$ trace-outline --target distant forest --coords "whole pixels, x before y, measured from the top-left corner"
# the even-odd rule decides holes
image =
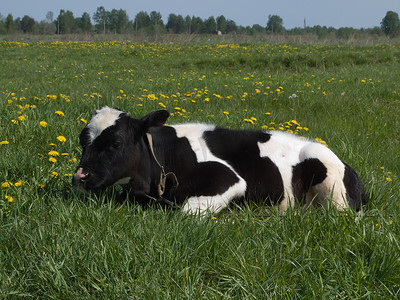
[[[38,21],[27,15],[15,18],[10,13],[6,17],[0,16],[0,35],[9,35],[21,33],[40,35],[69,34],[140,34],[149,35],[169,33],[178,34],[240,34],[253,35],[262,33],[295,35],[314,34],[321,38],[334,34],[339,38],[348,38],[356,34],[384,35],[395,37],[400,35],[400,23],[399,16],[396,12],[388,11],[380,23],[375,28],[357,29],[347,27],[337,28],[322,26],[307,27],[305,19],[303,27],[298,27],[291,29],[285,29],[283,19],[277,15],[269,15],[265,26],[257,24],[245,27],[237,25],[235,21],[226,18],[222,15],[215,18],[212,16],[206,19],[193,16],[182,16],[171,13],[164,24],[162,16],[159,12],[153,11],[149,13],[142,11],[137,14],[133,20],[129,19],[128,15],[124,9],[107,11],[101,5],[92,16],[85,12],[79,17],[75,17],[71,11],[62,9],[56,17],[50,10],[46,15],[46,20]]]

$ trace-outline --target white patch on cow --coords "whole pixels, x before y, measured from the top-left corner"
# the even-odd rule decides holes
[[[290,207],[294,207],[294,198],[292,184],[292,174],[293,169],[292,167],[300,162],[299,155],[300,152],[303,147],[311,142],[306,139],[302,139],[290,134],[282,132],[272,132],[270,140],[264,143],[257,143],[260,150],[260,156],[270,158],[273,163],[278,167],[283,181],[284,193],[280,203],[280,210],[283,211]]]
[[[227,163],[212,155],[207,146],[203,138],[204,131],[212,131],[215,129],[215,125],[199,124],[192,124],[183,124],[170,126],[175,129],[178,139],[183,137],[187,138],[189,142],[191,147],[195,154],[198,162],[210,161],[214,161],[223,162],[224,165],[227,165]]]
[[[327,177],[323,182],[312,187],[306,196],[306,207],[314,201],[326,207],[328,206],[328,200],[332,198],[332,203],[337,209],[342,210],[348,207],[348,203],[346,200],[346,189],[343,181],[345,170],[345,166],[340,160],[330,149],[319,143],[311,143],[303,148],[299,156],[301,161],[308,158],[318,158],[324,165],[327,169]]]
[[[115,182],[114,185],[124,185],[129,183],[131,179],[131,177],[126,177],[122,178]]]
[[[237,177],[239,181],[227,189],[223,194],[211,196],[204,196],[190,197],[185,204],[182,209],[184,212],[199,213],[209,210],[216,213],[226,207],[232,199],[243,196],[246,191],[247,185],[244,179],[225,161],[213,155],[207,146],[203,137],[204,131],[211,131],[215,129],[215,125],[199,124],[182,124],[170,126],[175,129],[178,138],[184,137],[188,139],[190,145],[196,156],[198,162],[202,162],[211,161],[220,163],[230,169]]]
[[[312,187],[306,195],[306,207],[314,200],[326,207],[328,198],[331,198],[333,203],[339,210],[348,207],[345,197],[346,191],[343,180],[344,176],[344,165],[334,153],[328,148],[321,144],[283,132],[273,132],[269,141],[262,143],[258,143],[261,157],[269,157],[272,161],[278,167],[282,177],[284,188],[284,196],[279,206],[281,211],[294,206],[294,198],[292,184],[293,167],[302,161],[309,158],[315,158],[320,160],[327,169],[327,176],[323,182]]]
[[[91,119],[88,125],[87,126],[89,129],[90,142],[92,142],[96,138],[107,128],[114,125],[119,118],[122,112],[116,109],[105,106],[101,109],[96,111],[96,113]]]
[[[212,196],[203,196],[189,197],[182,209],[183,213],[200,214],[204,214],[205,212],[209,212],[215,214],[227,207],[230,201],[235,198],[239,197],[244,196],[247,186],[245,181],[241,177],[239,181],[227,189],[223,194]]]

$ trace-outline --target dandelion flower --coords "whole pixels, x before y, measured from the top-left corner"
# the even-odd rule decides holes
[[[6,182],[2,183],[0,187],[3,189],[8,188],[12,186],[12,183],[10,182]]]
[[[62,111],[58,110],[59,111],[55,111],[55,115],[56,114],[59,116],[64,116],[64,113]]]
[[[57,151],[53,150],[49,152],[48,151],[48,155],[53,156],[59,156],[59,153]]]
[[[47,185],[43,183],[39,183],[41,184],[38,184],[38,187],[42,189]]]
[[[315,141],[322,144],[327,147],[328,147],[327,143],[323,140],[319,138],[315,138]]]
[[[58,162],[56,161],[58,160],[53,157],[50,157],[49,160],[50,162],[54,163]]]
[[[52,173],[51,171],[51,177],[54,178],[58,177],[59,174],[57,172],[53,171]]]
[[[79,120],[86,124],[88,122],[84,119],[82,118]]]
[[[6,194],[5,199],[8,200],[9,204],[10,203],[14,202],[14,198],[10,196],[7,196]]]
[[[7,145],[10,143],[8,141],[4,140],[5,141],[1,141],[0,144],[1,145]]]
[[[66,142],[66,138],[63,136],[58,136],[57,139],[59,142]]]
[[[14,184],[16,187],[19,187],[25,184],[26,183],[22,180],[20,180]]]
[[[40,126],[45,127],[43,128],[47,127],[48,123],[44,121],[42,121],[38,124],[40,124]]]

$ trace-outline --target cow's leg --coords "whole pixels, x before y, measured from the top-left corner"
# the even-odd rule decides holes
[[[343,181],[344,177],[345,166],[335,154],[328,148],[320,144],[314,143],[303,148],[300,154],[300,161],[318,160],[325,168],[325,176],[317,182],[311,182],[305,198],[306,201],[305,206],[306,207],[312,203],[317,205],[321,205],[324,207],[328,207],[328,202],[331,198],[333,204],[337,209],[342,210],[348,207],[348,203],[346,199],[346,189]],[[315,174],[312,180],[315,180],[315,176],[320,175],[318,170],[315,170]]]
[[[190,181],[192,181],[189,196],[182,209],[183,213],[201,214],[207,211],[215,214],[227,207],[227,206],[232,199],[244,196],[246,189],[246,181],[235,172],[227,166],[218,162],[205,162],[199,164],[195,171],[190,176]]]

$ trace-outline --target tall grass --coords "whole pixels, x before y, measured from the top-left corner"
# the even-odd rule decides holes
[[[393,45],[379,45],[363,47],[281,44],[162,44],[119,42],[89,42],[39,43],[0,42],[0,143],[0,298],[110,299],[175,299],[180,298],[203,299],[328,298],[397,298],[400,290],[399,202],[400,142],[398,131],[400,103],[399,72],[400,47]],[[234,206],[215,218],[186,216],[177,211],[153,207],[145,209],[132,203],[119,204],[114,201],[115,189],[99,197],[78,195],[71,189],[70,178],[80,156],[78,136],[94,109],[104,105],[116,106],[136,117],[165,106],[173,113],[167,123],[206,122],[236,128],[285,130],[310,138],[320,138],[361,175],[371,202],[361,213],[295,209],[282,215],[274,209],[249,203],[243,207]]]

